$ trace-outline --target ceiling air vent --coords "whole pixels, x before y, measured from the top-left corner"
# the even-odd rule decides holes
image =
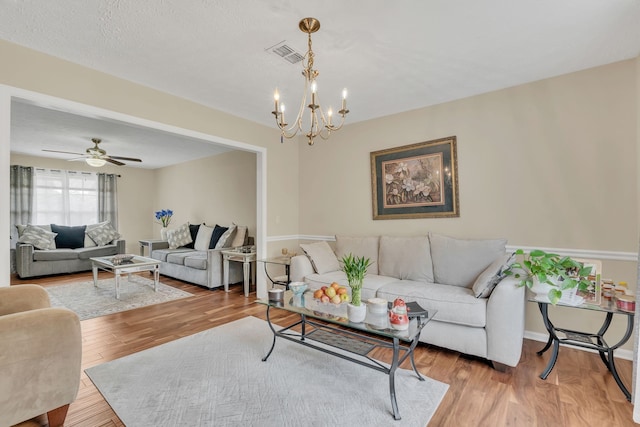
[[[298,63],[304,59],[304,56],[299,53],[285,43],[285,41],[283,41],[264,50],[271,53],[272,53],[284,59],[288,62],[292,64]]]

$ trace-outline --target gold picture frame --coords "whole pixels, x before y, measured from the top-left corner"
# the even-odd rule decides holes
[[[370,153],[373,212],[373,219],[441,218],[460,217],[458,193],[457,146],[456,135],[415,144],[377,151]]]

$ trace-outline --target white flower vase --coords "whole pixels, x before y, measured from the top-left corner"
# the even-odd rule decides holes
[[[367,313],[365,304],[361,304],[360,306],[355,306],[351,304],[347,304],[347,313],[349,321],[355,323],[360,323],[364,321]]]
[[[161,239],[165,241],[168,240],[167,236],[168,228],[166,227],[161,227],[160,232]]]

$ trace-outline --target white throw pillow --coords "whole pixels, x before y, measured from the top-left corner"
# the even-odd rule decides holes
[[[192,242],[192,239],[189,226],[189,223],[185,223],[177,228],[167,231],[167,238],[169,245],[169,249],[175,249],[186,245]]]
[[[321,274],[340,270],[340,265],[336,256],[330,246],[325,240],[317,243],[307,244],[301,244],[300,246],[302,249],[310,259],[316,273]]]
[[[434,278],[436,283],[471,288],[477,278],[488,266],[505,253],[506,239],[486,239],[482,240],[458,239],[434,233],[429,233],[431,249],[431,254],[433,261]]]
[[[367,270],[367,274],[378,275],[379,236],[362,237],[336,236],[336,251],[335,253],[338,260],[349,254],[352,254],[357,257],[364,257],[369,259],[372,263]]]
[[[18,241],[20,243],[25,243],[33,245],[36,248],[42,250],[47,250],[56,249],[55,240],[57,234],[37,226],[27,225]]]
[[[194,248],[199,251],[205,251],[209,249],[209,246],[214,227],[211,227],[204,224],[201,224],[198,230],[195,241]]]
[[[248,231],[248,227],[246,226],[237,226],[237,230],[233,239],[230,245],[230,247],[237,247],[245,245],[246,238]]]
[[[515,254],[508,254],[508,253],[498,258],[481,273],[473,284],[472,289],[476,298],[488,298],[495,287],[505,276],[504,271],[514,262]]]
[[[379,246],[379,275],[392,277],[403,280],[412,280],[421,282],[434,283],[434,278],[429,241],[428,236],[406,237],[381,236]]]
[[[111,226],[110,222],[107,221],[96,225],[96,226],[87,227],[86,234],[99,246],[103,246],[111,242],[116,239],[120,238],[121,235]]]
[[[215,246],[215,249],[218,249],[231,247],[231,243],[235,234],[237,230],[237,226],[233,223],[222,235],[219,239]]]

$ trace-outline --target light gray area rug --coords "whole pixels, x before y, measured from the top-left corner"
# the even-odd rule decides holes
[[[247,317],[215,328],[87,369],[86,373],[127,427],[162,426],[414,426],[425,427],[448,389],[448,385],[428,378],[421,383],[411,371],[399,369],[396,374],[396,390],[401,420],[393,421],[387,376],[371,369],[279,338],[274,351],[266,362],[260,361],[270,347],[273,336],[265,321],[252,317]]]
[[[44,287],[49,294],[52,307],[65,307],[77,313],[80,319],[83,320],[165,302],[192,296],[190,293],[159,283],[157,293],[153,288],[153,280],[136,275],[130,277],[122,276],[120,280],[120,301],[115,298],[115,278],[99,280],[97,288],[93,285],[93,280],[48,287]]]

